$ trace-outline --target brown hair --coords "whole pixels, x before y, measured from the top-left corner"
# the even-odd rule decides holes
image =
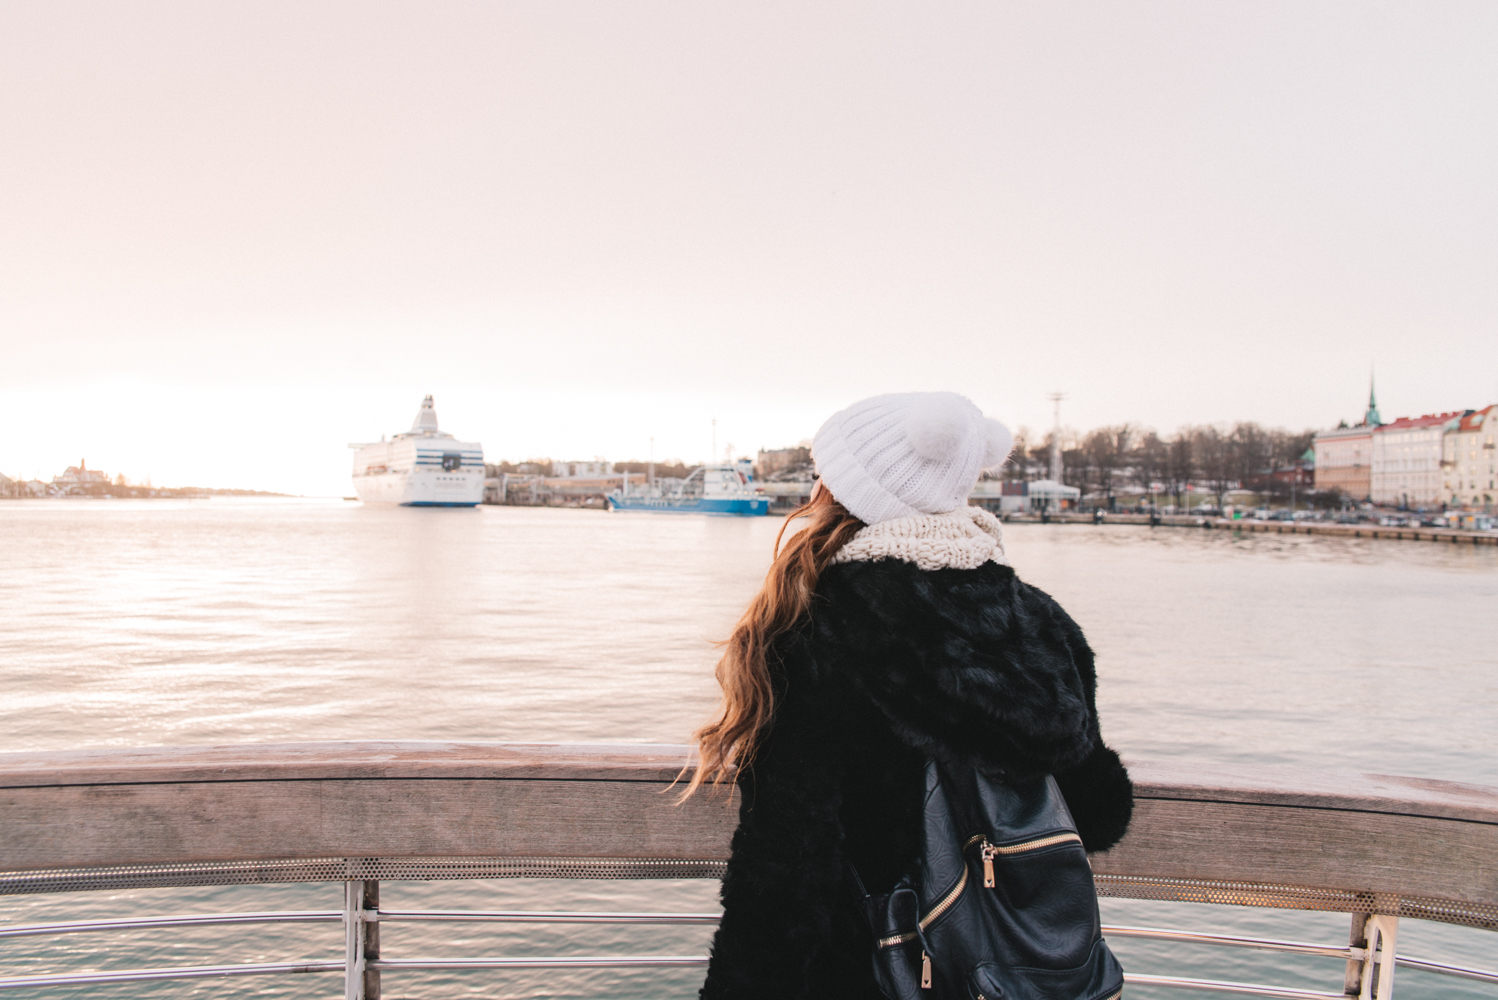
[[[773,717],[774,695],[769,662],[770,648],[778,637],[793,628],[807,614],[818,579],[835,554],[864,525],[836,500],[820,483],[807,503],[790,513],[776,537],[774,560],[762,586],[734,628],[716,668],[716,677],[723,691],[720,716],[693,734],[698,748],[698,766],[681,798],[685,799],[704,784],[733,783],[736,774],[752,762],[761,736]],[[782,538],[791,521],[804,517],[810,522],[781,549]]]

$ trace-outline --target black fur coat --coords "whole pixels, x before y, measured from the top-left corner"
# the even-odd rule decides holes
[[[1104,850],[1123,837],[1132,809],[1132,786],[1118,755],[1102,743],[1096,711],[1094,657],[1079,628],[1050,596],[1020,581],[1011,568],[990,562],[976,569],[920,570],[912,563],[888,559],[831,565],[821,577],[809,621],[779,642],[773,662],[778,690],[775,718],[754,763],[740,778],[740,821],[722,888],[724,911],[701,996],[707,1000],[878,1000],[871,972],[871,939],[846,872],[849,860],[873,894],[891,889],[917,856],[925,758],[976,761],[992,773],[1055,774],[1088,851]]]

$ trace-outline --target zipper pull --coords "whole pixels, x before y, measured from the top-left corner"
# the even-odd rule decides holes
[[[983,862],[984,880],[984,888],[995,888],[994,858],[997,852],[995,848],[985,839],[982,843],[981,854]]]
[[[929,955],[923,949],[922,956],[922,966],[921,989],[932,989],[932,967]]]

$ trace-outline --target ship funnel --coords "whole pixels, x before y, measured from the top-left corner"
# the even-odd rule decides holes
[[[426,395],[413,423],[411,429],[411,433],[422,434],[430,434],[438,432],[438,422],[435,412],[432,395]]]

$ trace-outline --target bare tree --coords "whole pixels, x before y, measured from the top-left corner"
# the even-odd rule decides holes
[[[1081,450],[1092,479],[1096,483],[1098,491],[1105,494],[1108,509],[1112,510],[1115,505],[1115,493],[1121,474],[1127,469],[1130,443],[1136,431],[1129,423],[1095,429],[1083,439]]]
[[[1283,468],[1295,465],[1311,447],[1316,432],[1311,430],[1292,432],[1281,429],[1268,431],[1271,465],[1275,468]]]
[[[1006,481],[1025,481],[1031,478],[1030,473],[1032,461],[1031,450],[1032,432],[1026,426],[1020,426],[1014,433],[1014,443],[1009,457],[998,477]]]
[[[1218,509],[1223,507],[1227,493],[1235,483],[1234,452],[1228,436],[1212,424],[1191,428],[1190,435],[1198,472],[1204,484],[1215,496]]]
[[[1155,503],[1154,496],[1157,484],[1165,483],[1168,479],[1167,471],[1169,446],[1152,430],[1138,436],[1137,441],[1130,457],[1130,462],[1135,484],[1149,496],[1151,505]]]
[[[1083,498],[1096,490],[1096,473],[1081,442],[1078,442],[1069,448],[1062,444],[1063,483],[1080,489]]]
[[[1271,492],[1279,486],[1272,472],[1295,464],[1311,445],[1314,431],[1291,432],[1244,421],[1230,427],[1207,425],[1182,428],[1166,439],[1126,423],[1097,428],[1083,435],[1065,427],[1061,433],[1064,484],[1079,488],[1084,496],[1102,494],[1109,509],[1115,505],[1117,490],[1129,482],[1153,497],[1161,487],[1179,509],[1189,485],[1205,486],[1221,509],[1230,490],[1267,476],[1271,482]],[[1009,462],[994,476],[1011,482],[1049,478],[1052,431],[1040,436],[1026,427],[1018,428]]]
[[[1255,422],[1240,422],[1234,426],[1226,441],[1233,478],[1241,485],[1246,485],[1258,475],[1273,472],[1273,451],[1271,435]]]
[[[1169,440],[1166,450],[1163,478],[1168,491],[1173,496],[1176,509],[1180,511],[1186,487],[1195,479],[1197,467],[1192,437],[1188,429],[1181,429]]]

